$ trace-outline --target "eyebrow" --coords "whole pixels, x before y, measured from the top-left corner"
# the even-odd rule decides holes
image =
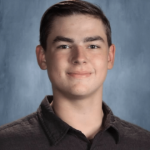
[[[57,36],[53,41],[53,43],[64,41],[65,42],[74,43],[74,40],[73,39],[62,36]],[[94,36],[92,37],[88,37],[84,38],[83,42],[85,43],[88,42],[100,40],[100,41],[104,42],[104,39],[102,37],[98,36]]]
[[[53,43],[60,42],[61,41],[73,43],[74,41],[75,40],[65,37],[61,36],[57,36],[53,41]]]
[[[104,42],[104,39],[102,37],[98,36],[93,36],[95,37],[86,37],[84,40],[84,42],[88,42],[100,40],[100,41]]]

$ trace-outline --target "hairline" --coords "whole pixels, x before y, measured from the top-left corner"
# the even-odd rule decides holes
[[[107,41],[108,47],[110,47],[109,43],[108,42],[107,30],[106,32],[107,28],[103,21],[101,17],[91,14],[85,13],[74,12],[73,14],[69,14],[61,16],[62,15],[55,15],[52,19],[52,23],[49,28],[48,31],[48,33],[46,41],[46,49],[44,49],[46,52],[48,40],[48,37],[51,33],[51,31],[53,27],[53,25],[56,19],[59,18],[67,17],[75,15],[82,15],[87,16],[98,19],[101,21],[104,27],[105,31],[105,33]]]

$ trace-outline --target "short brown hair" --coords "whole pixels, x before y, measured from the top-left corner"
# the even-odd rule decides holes
[[[85,1],[77,0],[70,0],[68,1],[64,1],[57,3],[54,5],[48,8],[43,15],[41,20],[40,29],[40,43],[42,47],[43,47],[45,51],[46,49],[48,35],[50,34],[51,27],[52,29],[52,24],[54,20],[57,16],[62,17],[71,15],[78,14],[90,15],[96,18],[97,18],[101,19],[104,25],[105,26],[107,39],[108,45],[109,46],[112,44],[111,39],[111,29],[110,24],[108,20],[101,9],[101,8],[90,3]]]

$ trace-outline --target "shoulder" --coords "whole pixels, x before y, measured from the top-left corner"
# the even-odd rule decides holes
[[[127,144],[132,144],[134,146],[143,147],[148,148],[146,147],[150,148],[150,133],[149,131],[142,128],[136,125],[121,119],[115,116],[115,118],[116,126],[119,132],[120,136],[120,142],[123,142]]]
[[[0,137],[4,134],[8,134],[6,133],[10,134],[8,133],[13,132],[17,133],[14,131],[18,131],[19,129],[23,129],[28,127],[31,126],[31,122],[36,122],[37,118],[37,113],[33,113],[27,116],[17,120],[8,124],[7,124],[0,126]]]
[[[39,122],[37,113],[35,112],[25,117],[8,124],[4,125],[0,127],[0,149],[4,150],[7,149],[15,149],[15,147],[18,148],[25,147],[31,143],[32,139],[34,139],[36,137],[37,140],[39,140],[44,137],[43,131]],[[40,135],[42,136],[39,136]]]
[[[127,135],[131,134],[138,135],[136,136],[141,135],[139,136],[143,135],[149,137],[150,137],[150,131],[147,130],[142,128],[139,126],[134,124],[121,119],[120,118],[115,116],[115,119],[118,125],[119,129],[121,132],[122,133],[125,135],[127,134]]]

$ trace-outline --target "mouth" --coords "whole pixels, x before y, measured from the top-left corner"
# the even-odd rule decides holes
[[[74,72],[72,73],[67,73],[70,77],[77,78],[86,78],[90,76],[92,74],[88,72]]]

